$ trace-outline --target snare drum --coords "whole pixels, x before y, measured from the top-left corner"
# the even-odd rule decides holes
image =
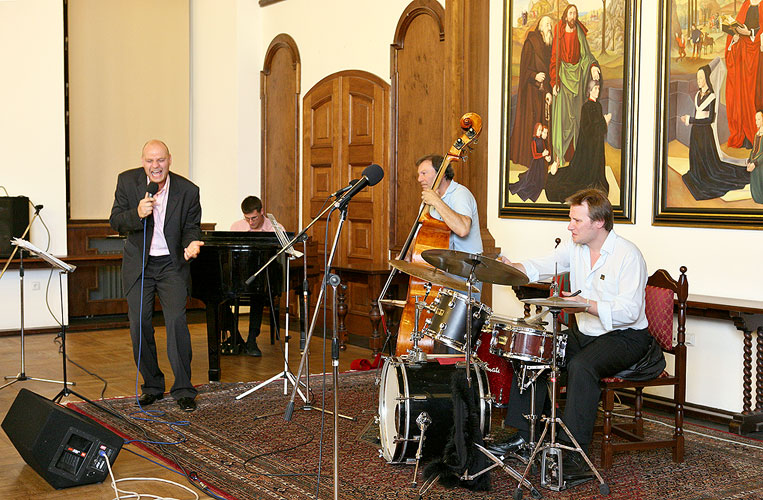
[[[431,303],[424,307],[432,313],[432,317],[426,319],[423,326],[422,333],[460,352],[466,352],[466,324],[468,297],[451,289],[442,289]],[[492,313],[491,308],[472,299],[472,346],[474,346],[482,328]]]
[[[425,410],[430,416],[432,423],[426,428],[423,452],[425,458],[440,455],[453,426],[453,408],[450,381],[456,371],[466,369],[464,364],[442,365],[435,361],[415,364],[406,364],[401,358],[391,357],[386,359],[381,375],[378,414],[381,449],[381,456],[389,463],[406,463],[406,457],[413,457],[418,447],[418,440],[421,433],[415,419]],[[489,384],[482,363],[472,363],[472,385],[479,396],[480,428],[484,438],[491,430],[491,413]]]
[[[534,328],[526,324],[522,325],[513,324],[493,323],[490,353],[513,359],[544,364],[548,364],[552,362],[553,342],[553,334],[544,330]]]

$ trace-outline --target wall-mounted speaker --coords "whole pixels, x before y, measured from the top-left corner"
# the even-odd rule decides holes
[[[26,389],[21,389],[4,419],[1,426],[25,462],[29,465],[52,486],[57,489],[80,485],[102,482],[108,475],[106,460],[99,452],[104,451],[109,460],[113,464],[124,442],[121,437],[89,418]]]
[[[28,198],[23,196],[16,197],[0,197],[0,258],[6,258],[10,256],[13,248],[9,240],[15,237],[21,237],[29,223],[29,211],[30,207]]]

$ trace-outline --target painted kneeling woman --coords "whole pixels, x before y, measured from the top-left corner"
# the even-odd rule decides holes
[[[754,137],[754,142],[752,151],[748,160],[747,171],[751,173],[750,186],[753,200],[757,203],[763,204],[763,111],[757,110],[755,117],[757,131]]]
[[[548,128],[543,126],[541,123],[536,123],[533,130],[533,134],[531,146],[532,161],[527,171],[520,174],[517,182],[509,184],[509,188],[510,192],[517,195],[524,201],[531,200],[534,202],[538,199],[545,184],[550,160],[550,153],[546,146],[546,140],[548,136]]]
[[[699,88],[694,100],[694,116],[685,115],[680,117],[686,126],[691,126],[689,149],[689,171],[683,175],[683,181],[695,200],[704,200],[718,198],[733,190],[744,188],[750,181],[750,174],[745,167],[721,161],[718,151],[717,141],[712,125],[716,116],[716,96],[710,82],[710,67],[706,65],[700,68],[697,73],[697,84]]]

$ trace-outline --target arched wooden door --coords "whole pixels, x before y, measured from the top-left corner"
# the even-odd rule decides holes
[[[261,76],[262,143],[261,158],[262,187],[261,195],[266,211],[275,215],[278,221],[289,231],[296,231],[299,227],[299,125],[300,57],[295,41],[288,34],[280,34],[273,39],[267,50]]]
[[[375,75],[360,71],[343,71],[324,78],[306,93],[303,104],[303,226],[320,213],[321,208],[333,192],[348,184],[350,180],[360,178],[364,169],[375,162],[387,172],[389,163],[389,85]],[[389,210],[389,175],[378,184],[364,190],[354,197],[348,208],[348,215],[333,264],[347,287],[348,314],[346,324],[349,333],[370,338],[371,325],[369,321],[371,302],[380,291],[380,283],[388,274]],[[318,244],[320,249],[331,245],[336,224],[332,224],[327,243],[325,234],[326,224],[324,219],[314,226],[309,234]],[[333,223],[338,218],[337,214],[331,217]]]

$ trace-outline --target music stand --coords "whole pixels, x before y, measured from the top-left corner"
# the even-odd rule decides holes
[[[290,265],[289,261],[301,257],[306,258],[304,254],[292,248],[290,244],[287,236],[272,214],[268,213],[267,216],[273,226],[277,238],[282,247],[288,255],[286,262],[286,274],[285,325],[284,348],[284,366],[282,371],[274,375],[256,386],[237,396],[235,400],[239,400],[279,379],[283,378],[284,382],[284,395],[288,394],[288,382],[298,386],[298,382],[294,375],[290,372],[288,362],[289,345],[290,337],[289,332],[290,314],[289,310],[290,304],[289,296],[290,270]],[[307,396],[297,389],[303,401],[307,402]],[[275,315],[271,303],[271,315]],[[278,318],[275,318],[274,324],[277,324]]]
[[[64,385],[64,391],[67,391],[69,385],[74,385],[74,382],[68,382],[66,376],[65,332],[65,328],[63,304],[63,294],[61,280],[61,274],[67,274],[73,272],[77,267],[69,264],[68,264],[40,249],[23,239],[18,238],[14,238],[10,241],[19,251],[20,264],[19,267],[20,289],[20,326],[21,360],[20,372],[14,376],[5,376],[5,379],[11,381],[0,387],[1,389],[20,381],[31,380],[50,383],[59,383]],[[46,261],[55,269],[59,269],[59,282],[62,319],[61,317],[63,360],[63,381],[37,378],[27,376],[25,370],[25,345],[24,341],[25,337],[24,322],[24,277],[23,256],[25,250],[31,255],[36,255]]]

